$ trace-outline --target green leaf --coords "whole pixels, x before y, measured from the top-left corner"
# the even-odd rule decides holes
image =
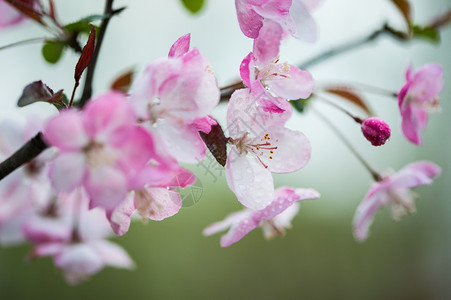
[[[194,14],[198,13],[202,8],[205,2],[204,0],[181,0],[182,3],[187,10]]]
[[[65,44],[59,41],[48,41],[43,45],[42,50],[42,54],[45,60],[49,63],[54,64],[58,62],[62,55],[64,48]]]
[[[290,101],[291,104],[294,109],[300,113],[304,113],[309,102],[312,96],[308,97],[310,98],[304,99],[300,99],[292,101]]]
[[[418,38],[422,38],[430,41],[434,43],[436,43],[440,42],[440,36],[439,32],[436,28],[427,26],[425,27],[414,25],[413,28],[413,37]]]

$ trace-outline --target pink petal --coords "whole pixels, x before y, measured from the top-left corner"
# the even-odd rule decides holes
[[[71,220],[35,215],[26,221],[23,225],[23,229],[25,234],[29,240],[36,244],[52,242],[67,241],[69,240],[72,234],[72,227]]]
[[[169,52],[169,57],[177,57],[181,56],[189,51],[190,43],[190,33],[189,33],[180,37],[172,46]]]
[[[427,112],[421,108],[408,104],[405,108],[401,110],[402,120],[401,127],[402,131],[407,140],[417,145],[421,145],[422,141],[421,134],[426,126],[428,118]]]
[[[104,167],[99,167],[90,170],[89,174],[85,180],[84,185],[90,199],[90,208],[98,207],[102,207],[108,212],[114,210],[120,203],[126,199],[127,193],[127,179],[121,171],[111,167],[103,166]]]
[[[307,137],[301,132],[282,127],[264,132],[268,135],[269,140],[265,140],[265,142],[271,145],[263,146],[264,142],[259,142],[263,145],[256,151],[259,158],[263,163],[268,166],[269,171],[277,173],[287,173],[296,171],[304,167],[310,159],[311,151],[310,143]]]
[[[257,210],[262,209],[268,205],[273,201],[274,189],[273,180],[271,174],[255,157],[251,157],[244,154],[240,154],[234,145],[228,156],[226,166],[226,177],[228,185],[235,194],[238,200],[245,206],[251,209]]]
[[[427,185],[432,184],[432,179],[440,175],[441,173],[441,168],[437,165],[433,163],[425,161],[418,162],[412,163],[406,166],[398,172],[395,175],[391,176],[391,189],[404,188],[412,188],[423,185]]]
[[[293,3],[290,9],[290,14],[293,23],[289,22],[290,26],[286,28],[295,38],[308,42],[314,42],[317,40],[318,32],[317,26],[315,21],[311,15],[307,7],[300,1],[293,0]]]
[[[65,247],[62,253],[61,253],[54,258],[55,265],[63,270],[66,280],[72,284],[76,284],[85,279],[90,275],[97,273],[102,269],[104,264],[100,255],[95,250],[95,249],[87,244],[73,244]]]
[[[188,126],[192,126],[195,127],[197,131],[201,131],[207,134],[210,133],[211,129],[212,126],[217,125],[217,122],[214,118],[210,116],[205,116],[207,117],[197,119],[192,123]]]
[[[235,4],[237,12],[238,21],[241,29],[244,35],[248,37],[253,39],[257,38],[260,29],[263,25],[263,17],[258,14],[253,10],[251,5],[247,3],[249,1],[243,0],[235,0]]]
[[[97,253],[102,260],[104,265],[112,266],[117,268],[121,268],[132,269],[135,265],[133,261],[128,254],[123,248],[116,244],[110,242],[106,240],[97,240],[95,241],[90,241],[89,244]]]
[[[255,137],[264,130],[274,127],[283,126],[291,115],[292,111],[291,107],[288,103],[282,107],[287,109],[282,112],[274,112],[265,110],[268,107],[263,107],[258,104],[253,96],[248,89],[240,89],[233,93],[229,102],[227,113],[227,127],[230,138],[241,138],[245,132],[249,132]]]
[[[217,222],[213,223],[203,230],[203,235],[208,236],[212,235],[225,230],[232,226],[232,224],[236,223],[243,219],[248,217],[252,211],[247,209],[246,209],[230,214],[224,220]]]
[[[20,13],[9,4],[3,0],[1,1],[0,2],[0,28],[3,28],[15,25],[27,19],[24,15]]]
[[[49,170],[49,176],[53,187],[59,192],[70,192],[77,187],[81,185],[86,175],[86,166],[87,168],[85,157],[82,153],[74,152],[69,152],[67,153],[63,153],[57,156],[52,163]]]
[[[294,66],[290,65],[290,70],[288,74],[288,77],[279,79],[269,80],[267,81],[267,85],[273,93],[277,95],[282,98],[290,100],[304,99],[308,98],[311,94],[313,90],[314,86],[314,81],[312,75],[307,71],[301,70]]]
[[[89,142],[89,138],[84,127],[82,114],[80,112],[73,110],[67,110],[62,112],[58,115],[52,118],[45,124],[43,132],[45,140],[51,145],[59,148],[64,151],[68,151],[81,149],[84,146]]]
[[[116,92],[109,92],[89,102],[84,109],[83,114],[83,120],[86,130],[90,136],[100,142],[104,142],[112,134],[117,130],[125,126],[131,126],[135,124],[135,116],[132,107],[123,94]]]
[[[161,120],[158,124],[156,131],[160,138],[163,142],[169,154],[179,161],[187,163],[197,163],[205,157],[206,151],[206,147],[197,130],[194,126],[185,126],[163,120]]]
[[[135,203],[139,213],[143,216],[146,216],[151,219],[156,221],[160,221],[166,218],[170,217],[174,215],[179,211],[182,206],[182,201],[180,197],[179,193],[173,190],[164,188],[147,188],[146,190],[138,191],[135,195]]]
[[[432,64],[427,64],[420,68],[412,77],[411,85],[409,90],[408,95],[414,98],[416,102],[427,102],[432,100],[438,96],[444,86],[443,78],[443,70],[441,66],[437,64],[431,63]]]
[[[364,200],[358,206],[355,214],[353,222],[354,234],[356,238],[359,242],[363,242],[368,236],[368,231],[371,224],[376,213],[381,207],[387,203],[387,195],[383,192],[382,192],[371,197],[366,196]]]
[[[314,190],[310,189],[303,189],[280,188],[275,191],[274,196],[273,202],[263,209],[254,213],[253,218],[259,221],[264,221],[272,219],[283,212],[295,202],[308,199],[314,199],[319,197],[319,193]]]
[[[243,215],[241,221],[233,223],[230,229],[226,234],[221,237],[220,243],[222,247],[228,247],[242,239],[248,233],[254,229],[259,226],[259,221],[255,220],[250,216]]]
[[[128,232],[130,225],[131,221],[130,219],[136,208],[134,204],[133,196],[130,195],[127,199],[120,203],[113,211],[107,212],[107,217],[111,225],[111,227],[116,235],[121,236]]]
[[[263,26],[260,30],[258,37],[254,40],[253,49],[253,53],[257,61],[258,66],[264,66],[269,63],[275,58],[279,55],[279,50],[280,42],[282,38],[283,34],[283,30],[281,26],[277,23],[272,21],[265,21]]]
[[[255,67],[255,59],[252,52],[251,52],[244,58],[240,65],[240,75],[243,82],[247,87],[251,88],[252,84],[252,83],[255,79],[254,69]]]

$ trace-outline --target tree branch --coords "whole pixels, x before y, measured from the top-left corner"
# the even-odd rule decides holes
[[[88,66],[83,92],[80,100],[78,104],[79,107],[83,107],[88,101],[91,98],[93,90],[92,86],[93,82],[94,74],[98,57],[101,47],[106,31],[108,25],[111,18],[115,13],[112,7],[114,0],[107,0],[105,7],[104,14],[108,16],[103,20],[100,27],[96,44],[90,63]],[[122,10],[118,10],[116,13],[120,12]]]
[[[16,169],[35,158],[48,147],[43,138],[42,133],[39,132],[36,136],[31,139],[12,155],[7,159],[0,163],[0,180],[2,179],[11,173]],[[92,94],[92,83],[97,60],[104,36],[110,19],[114,15],[122,11],[124,9],[112,10],[113,0],[107,0],[105,7],[105,14],[108,15],[101,23],[98,37],[95,49],[88,68],[83,94],[79,104],[80,107],[87,103]]]
[[[44,141],[41,133],[39,133],[31,139],[18,150],[11,156],[0,164],[0,180],[2,179],[24,164],[28,162],[38,156],[41,152],[45,150],[48,146]]]

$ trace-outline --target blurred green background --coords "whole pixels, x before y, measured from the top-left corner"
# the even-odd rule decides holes
[[[327,82],[335,80],[364,82],[396,91],[403,85],[405,69],[410,62],[416,69],[425,63],[434,61],[444,65],[445,89],[441,95],[443,113],[432,116],[424,136],[424,146],[416,147],[405,141],[399,131],[399,117],[396,104],[392,99],[367,95],[373,109],[392,126],[393,135],[388,144],[380,148],[371,147],[362,137],[358,127],[338,112],[321,104],[316,106],[329,116],[376,169],[383,171],[389,168],[398,169],[415,160],[431,160],[443,167],[443,173],[432,186],[418,188],[417,215],[405,217],[399,224],[391,221],[388,209],[378,213],[367,241],[360,245],[353,239],[351,224],[355,209],[365,194],[372,180],[357,161],[319,119],[309,112],[290,121],[290,126],[302,130],[312,141],[312,159],[306,168],[294,174],[275,176],[276,186],[313,187],[323,195],[319,200],[303,201],[301,210],[286,236],[266,242],[258,228],[232,247],[223,249],[219,245],[219,235],[206,238],[200,233],[208,225],[241,208],[232,192],[228,190],[224,175],[216,167],[209,169],[214,175],[207,173],[201,165],[189,166],[198,176],[204,190],[200,201],[164,222],[133,223],[128,235],[113,239],[127,250],[138,266],[133,272],[108,268],[79,286],[68,286],[49,258],[29,263],[23,261],[30,247],[0,248],[0,299],[215,299],[451,299],[451,248],[450,157],[451,33],[449,26],[442,34],[442,43],[437,45],[415,42],[405,47],[387,38],[314,67],[310,71],[318,81]],[[232,1],[210,0],[199,16],[190,16],[176,0],[161,2],[139,0],[118,2],[117,6],[130,5],[123,15],[112,21],[99,62],[96,80],[97,92],[105,90],[114,77],[132,65],[141,71],[151,60],[165,55],[173,41],[186,32],[192,32],[192,44],[208,55],[221,87],[237,78],[239,62],[251,49],[251,41],[243,36],[239,30]],[[300,62],[344,41],[366,35],[385,21],[402,26],[398,13],[388,1],[326,0],[315,14],[320,27],[320,41],[313,45],[290,40],[282,46],[281,61]],[[73,67],[77,59],[76,55],[68,52],[58,66],[48,66],[40,57],[40,45],[33,45],[0,52],[0,79],[2,90],[1,112],[5,114],[19,113],[14,104],[23,87],[33,80],[42,79],[51,86],[71,90]],[[103,0],[57,1],[57,6],[62,20],[73,21],[82,16],[103,11]],[[422,23],[451,7],[449,0],[417,1],[413,2],[415,21]],[[0,44],[43,35],[43,31],[29,23],[13,30],[0,32]],[[38,112],[48,114],[48,106],[37,106],[19,111],[24,116]],[[225,107],[220,107],[214,115],[224,125]]]

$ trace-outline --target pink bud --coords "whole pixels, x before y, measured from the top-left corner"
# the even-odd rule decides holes
[[[361,127],[363,134],[368,141],[370,141],[373,146],[379,146],[384,145],[386,141],[390,138],[391,131],[389,125],[384,121],[380,119],[373,117],[365,119],[362,123],[362,127]]]

